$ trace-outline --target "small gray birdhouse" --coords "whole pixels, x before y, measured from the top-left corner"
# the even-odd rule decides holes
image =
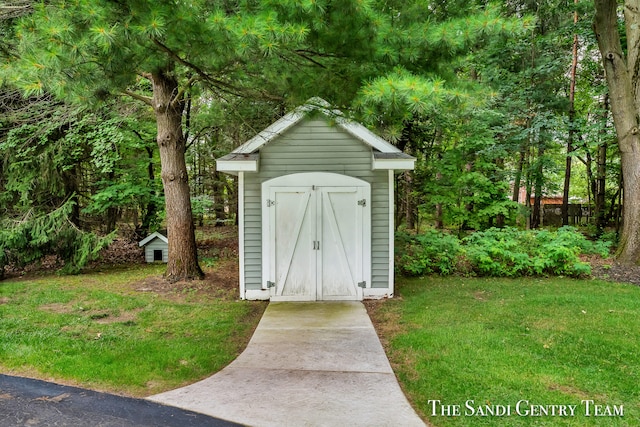
[[[145,259],[147,263],[160,262],[168,263],[168,238],[158,232],[154,232],[141,241],[139,242],[139,246],[145,248]]]

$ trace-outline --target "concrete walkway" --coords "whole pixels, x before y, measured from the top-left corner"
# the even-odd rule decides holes
[[[425,425],[412,409],[401,390],[363,304],[359,302],[329,302],[297,303],[271,302],[267,308],[248,346],[242,354],[226,368],[209,378],[189,386],[149,397],[153,401],[182,408],[250,426],[421,426]]]

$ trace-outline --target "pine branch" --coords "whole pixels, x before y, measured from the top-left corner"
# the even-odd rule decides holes
[[[182,57],[158,40],[154,38],[153,41],[156,45],[173,59],[184,66],[189,68],[196,72],[201,80],[220,90],[236,96],[242,96],[242,91],[236,87],[228,83],[213,77],[196,65],[182,58]]]
[[[129,90],[126,90],[121,93],[128,96],[129,96],[135,99],[143,102],[148,105],[153,106],[152,98],[138,94]]]
[[[33,1],[29,0],[13,0],[15,1],[10,1],[0,6],[0,21],[7,20],[19,17],[25,15],[29,13],[33,10]]]
[[[19,56],[12,50],[10,45],[7,43],[6,45],[4,41],[0,41],[0,54],[8,58],[19,58]]]
[[[336,58],[345,58],[344,56],[340,55],[333,54],[327,53],[323,53],[316,51],[308,49],[299,49],[295,50],[296,55],[297,54],[308,55],[317,56],[315,57]]]
[[[319,62],[312,58],[306,53],[308,51],[305,51],[299,50],[294,52],[300,57],[311,63],[324,69],[328,68],[323,64]]]
[[[185,92],[191,88],[195,82],[199,80],[199,76],[195,75],[189,79],[186,84],[182,86],[171,102],[171,106],[175,108],[179,102],[181,102]]]
[[[214,130],[219,128],[216,126],[206,126],[201,129],[191,138],[188,138],[191,140],[187,144],[185,148],[185,152],[187,150],[198,140],[206,133],[210,130]]]

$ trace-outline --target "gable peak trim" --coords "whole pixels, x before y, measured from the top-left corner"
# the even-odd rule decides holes
[[[310,113],[315,111],[319,112],[328,118],[334,119],[337,126],[362,142],[381,152],[388,153],[400,153],[400,150],[362,125],[345,117],[343,113],[335,109],[331,109],[331,105],[323,99],[318,97],[315,97],[310,99],[303,105],[286,114],[245,143],[235,149],[232,153],[243,154],[248,154],[253,153],[303,120]]]

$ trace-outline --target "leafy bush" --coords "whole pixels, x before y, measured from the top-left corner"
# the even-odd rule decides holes
[[[445,275],[451,274],[454,270],[456,261],[461,249],[459,240],[454,236],[431,229],[422,234],[413,235],[405,232],[400,232],[396,234],[398,244],[396,247],[396,265],[398,270],[402,273],[410,275],[420,275],[434,273]]]
[[[608,247],[602,243],[595,244],[587,239],[573,227],[562,227],[556,231],[540,230],[530,230],[524,231],[513,228],[497,229],[493,228],[482,232],[477,232],[463,240],[467,257],[478,273],[482,275],[499,276],[509,276],[551,274],[575,276],[590,274],[590,266],[579,259],[579,255],[597,253],[603,256],[608,256]]]
[[[480,275],[497,276],[507,276],[507,277],[531,274],[535,266],[528,254],[528,248],[535,246],[535,243],[530,241],[531,236],[522,233],[517,229],[509,227],[504,229],[492,228],[482,232],[476,232],[462,240],[465,247],[465,256],[473,271]]]
[[[460,241],[454,236],[434,230],[430,230],[421,235],[398,234],[398,253],[396,257],[398,270],[406,274],[415,275],[434,273],[446,275],[455,271],[485,276],[515,277],[547,274],[577,276],[590,274],[590,266],[578,257],[582,254],[598,254],[604,257],[608,256],[610,243],[601,241],[592,242],[573,227],[562,227],[556,231],[540,230],[529,230],[525,231],[510,227],[500,229],[493,228],[480,232],[476,232]],[[466,266],[465,271],[461,271],[461,266]]]

